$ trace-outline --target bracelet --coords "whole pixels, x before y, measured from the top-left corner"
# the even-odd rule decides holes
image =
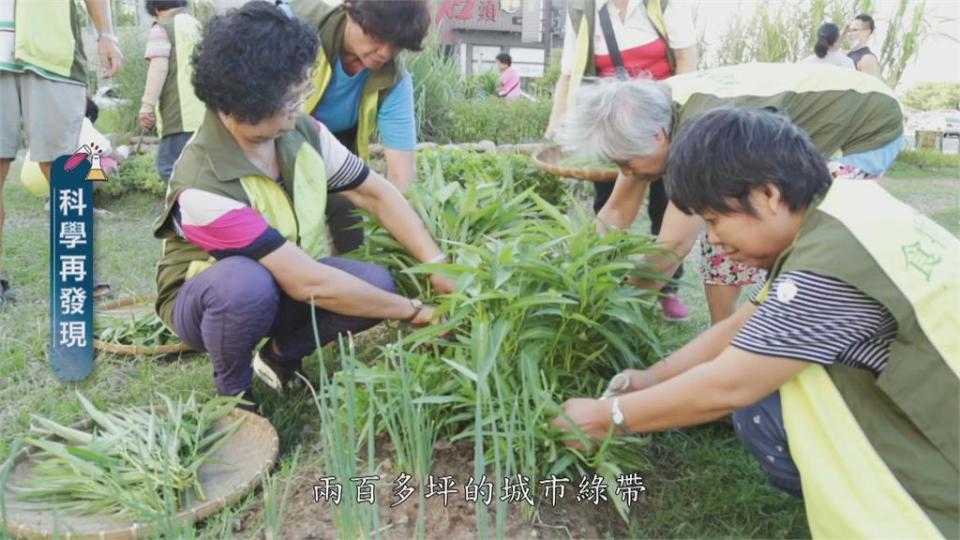
[[[422,301],[418,299],[409,299],[410,305],[415,309],[412,315],[405,320],[408,322],[412,322],[419,314],[423,309],[424,305]]]
[[[446,262],[447,258],[446,254],[441,252],[440,254],[424,262],[426,263],[423,264],[432,264]]]
[[[115,45],[119,46],[120,44],[118,37],[114,33],[110,32],[103,32],[98,35],[98,41],[105,38],[113,42]]]

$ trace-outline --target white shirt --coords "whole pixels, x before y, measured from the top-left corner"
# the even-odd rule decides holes
[[[660,39],[648,17],[642,0],[629,0],[625,20],[621,20],[617,9],[612,4],[610,8],[611,22],[618,47],[622,52]],[[674,0],[669,2],[664,12],[664,22],[669,47],[674,50],[687,48],[696,45],[697,37],[690,4]],[[572,73],[576,58],[577,33],[568,14],[566,19],[563,48],[561,59],[561,73],[568,76]],[[598,17],[594,32],[594,55],[609,55]],[[599,0],[594,4],[598,13],[609,0]]]
[[[805,63],[815,63],[828,64],[851,69],[856,69],[855,65],[849,57],[838,51],[828,51],[826,55],[822,58],[817,57],[816,54],[809,56],[801,61]]]

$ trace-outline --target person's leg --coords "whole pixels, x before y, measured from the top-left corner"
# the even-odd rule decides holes
[[[86,89],[83,85],[50,80],[28,71],[20,75],[20,81],[24,128],[27,134],[30,157],[38,163],[45,178],[49,185],[51,164],[60,156],[72,154],[78,147],[82,124],[86,108]],[[49,209],[49,199],[44,208]]]
[[[262,363],[256,367],[258,374],[267,379],[275,379],[267,383],[275,387],[291,377],[295,371],[300,370],[303,358],[311,354],[316,348],[318,335],[321,346],[335,340],[340,334],[361,332],[377,324],[380,320],[338,314],[321,308],[314,308],[316,315],[317,335],[315,336],[309,304],[297,301],[281,293],[275,324],[268,334],[272,337],[261,349],[258,356]],[[331,257],[320,259],[322,263],[339,269],[388,292],[395,292],[395,285],[390,274],[385,268],[372,264],[354,260]],[[269,368],[274,374],[262,374],[263,368]]]
[[[356,213],[357,209],[345,196],[331,192],[328,196],[326,207],[327,222],[336,254],[343,254],[354,250],[362,245],[364,238],[363,230],[359,226],[362,220]]]
[[[20,132],[22,120],[20,95],[19,74],[4,71],[0,71],[0,95],[4,96],[0,101],[0,304],[3,303],[4,293],[8,290],[10,285],[9,280],[5,273],[2,261],[3,245],[3,228],[5,219],[4,200],[4,186],[11,164],[19,150]]]
[[[748,407],[733,412],[734,428],[737,436],[755,458],[773,486],[797,497],[803,497],[799,471],[790,454],[787,436],[784,426],[779,392],[775,392],[769,396]]]
[[[219,395],[238,395],[250,389],[252,381],[251,359],[257,343],[268,334],[275,321],[281,291],[269,271],[252,259],[237,256],[223,259],[185,283],[179,292],[175,301],[173,315],[174,330],[185,343],[194,348],[208,353],[214,365],[214,381]]]
[[[704,288],[710,314],[711,322],[711,326],[729,317],[735,312],[737,301],[739,297],[741,289],[740,285],[718,285],[705,283]]]
[[[169,135],[162,138],[159,143],[156,164],[157,171],[164,183],[168,183],[173,171],[174,166],[177,160],[180,156],[186,144],[192,135],[191,131]]]
[[[742,286],[753,284],[761,280],[766,273],[761,269],[735,262],[719,247],[708,243],[705,234],[701,234],[700,239],[701,253],[702,257],[700,270],[711,317],[711,324],[715,324],[732,315],[736,310],[736,306]]]
[[[651,233],[654,237],[659,236],[669,200],[663,180],[659,178],[650,184],[647,210],[651,225]],[[661,308],[666,319],[676,321],[680,321],[688,319],[690,315],[689,309],[678,296],[678,285],[674,283],[668,283],[660,290],[663,295],[660,299]],[[673,279],[679,281],[685,273],[682,260],[673,275]]]

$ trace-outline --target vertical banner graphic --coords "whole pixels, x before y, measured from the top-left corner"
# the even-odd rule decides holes
[[[51,168],[50,240],[51,288],[50,304],[51,310],[51,340],[50,355],[53,372],[58,379],[65,381],[83,380],[92,372],[93,364],[93,183],[88,180],[88,174],[92,174],[90,154],[82,148],[71,156],[62,156],[54,162]]]

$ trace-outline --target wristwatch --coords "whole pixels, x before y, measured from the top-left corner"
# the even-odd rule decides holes
[[[621,433],[626,433],[625,418],[619,403],[619,397],[615,397],[612,402],[611,415],[612,420],[617,429]]]
[[[415,299],[409,299],[410,304],[415,309],[412,315],[406,319],[409,322],[413,321],[419,314],[422,310],[424,306],[423,302],[419,299],[413,298]]]
[[[98,35],[98,41],[105,38],[111,41],[116,45],[119,46],[119,39],[114,33],[110,32],[103,32]]]

